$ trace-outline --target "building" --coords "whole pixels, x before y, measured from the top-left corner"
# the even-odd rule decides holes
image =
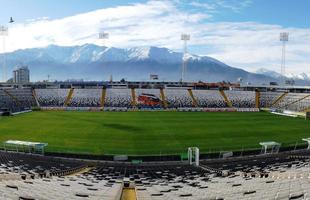
[[[27,66],[23,66],[13,71],[13,82],[16,83],[29,83],[30,81],[30,74],[29,70]]]

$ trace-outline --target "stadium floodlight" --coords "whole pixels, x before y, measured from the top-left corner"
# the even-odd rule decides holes
[[[2,65],[3,69],[3,78],[2,76],[3,82],[5,82],[7,78],[6,73],[7,73],[6,70],[7,72],[6,67],[6,57],[5,53],[6,51],[6,47],[5,43],[6,45],[5,39],[8,35],[8,27],[6,26],[0,26],[0,37],[1,35],[3,40],[2,41],[3,48],[2,46],[3,53],[2,51],[3,55],[3,64],[2,62],[3,66]]]
[[[100,32],[99,33],[99,38],[100,40],[104,40],[109,38],[109,33],[102,31]]]
[[[99,39],[108,39],[109,37],[109,33],[104,32],[100,32],[99,35]]]
[[[289,38],[289,33],[287,32],[284,32],[280,33],[280,40],[282,43],[282,51],[281,68],[281,72],[282,78],[281,76],[282,81],[281,79],[283,86],[285,83],[285,61],[286,57],[285,53],[286,49],[286,43],[288,42]]]
[[[182,34],[181,36],[181,40],[184,41],[184,45],[183,58],[182,67],[181,78],[181,82],[183,82],[185,78],[185,74],[187,69],[187,41],[191,40],[190,39],[190,35],[188,34]]]
[[[8,27],[6,26],[0,26],[0,36],[8,36]]]

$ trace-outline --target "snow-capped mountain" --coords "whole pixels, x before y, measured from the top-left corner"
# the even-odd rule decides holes
[[[122,78],[129,80],[138,80],[136,81],[148,80],[150,74],[158,74],[160,80],[169,81],[177,81],[180,79],[183,57],[182,53],[173,51],[166,48],[150,47],[140,47],[123,49],[111,47],[104,47],[91,44],[86,44],[81,46],[74,46],[66,47],[53,45],[43,48],[38,48],[19,50],[6,55],[9,71],[12,71],[14,67],[20,64],[28,65],[31,72],[31,78],[33,81],[46,79],[48,75],[53,79],[61,80],[72,79],[99,80],[108,80],[112,74],[114,80],[119,80]],[[212,82],[225,81],[236,82],[240,77],[244,82],[259,83],[266,83],[270,81],[275,81],[275,78],[260,74],[251,73],[241,69],[231,67],[213,58],[205,56],[188,55],[188,66],[185,80],[190,81],[205,81]]]
[[[310,76],[309,75],[305,73],[301,73],[296,75],[297,74],[288,73],[290,74],[286,74],[286,77],[296,80],[296,79],[299,80],[303,80],[308,81],[310,80]]]
[[[256,71],[255,72],[255,73],[264,75],[272,77],[277,79],[282,77],[282,75],[280,73],[270,70],[263,68],[261,68]]]
[[[302,82],[304,83],[310,81],[310,76],[308,74],[304,73],[296,74],[298,75],[291,73],[287,73],[285,76],[286,79],[290,79],[298,82]],[[254,73],[260,74],[271,77],[277,79],[281,79],[282,77],[282,75],[280,73],[270,70],[263,68],[259,69]]]

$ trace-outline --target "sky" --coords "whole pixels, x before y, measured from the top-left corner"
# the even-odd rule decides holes
[[[0,13],[0,24],[9,27],[9,34],[5,39],[5,49],[0,44],[0,52],[8,52],[20,49],[42,47],[52,44],[67,46],[89,43],[113,47],[126,48],[142,46],[151,46],[166,47],[176,51],[182,51],[182,43],[179,38],[182,33],[186,33],[192,35],[188,45],[189,52],[193,54],[211,56],[229,65],[253,72],[261,68],[280,72],[282,43],[278,40],[280,32],[289,32],[289,40],[286,53],[286,73],[299,74],[303,72],[310,75],[310,23],[309,0],[112,0],[0,0],[1,5],[3,9]],[[98,32],[109,32],[109,39],[98,39]],[[9,17],[14,17],[15,22],[8,25]]]

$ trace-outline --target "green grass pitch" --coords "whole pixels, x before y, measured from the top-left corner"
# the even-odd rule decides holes
[[[186,151],[187,147],[192,146],[198,146],[202,152],[229,150],[236,150],[254,148],[260,148],[258,144],[261,141],[268,141],[273,140],[281,143],[284,145],[293,145],[297,142],[302,143],[301,138],[306,137],[310,137],[310,122],[303,119],[279,116],[263,112],[257,113],[215,113],[193,112],[80,112],[76,111],[68,112],[40,111],[9,117],[0,117],[0,142],[11,139],[41,142],[45,142],[49,143],[47,151],[75,153],[102,154],[150,155],[159,154],[178,154]]]

